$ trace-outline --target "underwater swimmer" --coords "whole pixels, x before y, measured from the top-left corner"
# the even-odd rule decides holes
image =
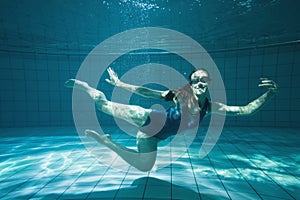
[[[209,100],[208,85],[211,80],[208,71],[202,68],[197,69],[192,72],[189,77],[190,83],[180,88],[173,90],[160,91],[140,86],[131,85],[120,81],[116,73],[110,68],[108,68],[109,79],[105,80],[111,84],[147,98],[153,98],[172,102],[172,105],[164,111],[149,109],[134,105],[127,105],[114,102],[107,100],[106,96],[100,91],[91,87],[85,82],[74,79],[69,79],[65,84],[66,87],[78,89],[85,91],[94,101],[98,110],[115,117],[120,118],[140,128],[136,136],[137,151],[133,150],[119,144],[111,140],[110,136],[106,134],[100,134],[92,130],[86,130],[85,134],[114,151],[128,163],[141,171],[150,171],[154,165],[156,160],[158,143],[163,140],[182,131],[191,129],[199,124],[204,117],[210,114],[215,114],[235,116],[243,116],[250,115],[260,110],[265,103],[278,92],[278,85],[273,81],[262,77],[259,87],[264,87],[268,89],[265,93],[245,106],[230,106],[217,102],[212,102]]]

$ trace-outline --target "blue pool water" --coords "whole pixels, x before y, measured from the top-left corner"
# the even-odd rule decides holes
[[[115,0],[65,1],[61,0],[43,1],[33,0],[25,1],[0,1],[0,199],[193,199],[265,199],[269,200],[290,199],[300,199],[299,145],[300,115],[300,34],[299,17],[300,3],[296,1],[270,0],[261,1],[253,0],[196,0],[182,1],[160,0]],[[104,80],[109,77],[105,70],[110,66],[116,71],[121,79],[132,84],[142,85],[159,90],[176,88],[182,85],[182,80],[187,81],[189,74],[198,62],[213,73],[212,83],[221,81],[224,86],[225,100],[228,105],[246,105],[267,90],[258,86],[261,76],[274,80],[280,87],[279,93],[258,112],[248,117],[226,117],[220,138],[205,138],[212,121],[210,117],[204,119],[190,146],[183,140],[182,145],[169,147],[170,138],[160,144],[158,148],[159,159],[151,172],[141,172],[126,164],[110,150],[83,135],[85,129],[101,130],[110,134],[113,140],[132,149],[136,148],[135,134],[136,129],[105,114],[96,111],[94,104],[86,94],[80,92],[79,97],[71,89],[64,87],[65,80],[78,77],[104,92],[109,100],[149,107],[167,108],[169,103],[146,98],[117,89]],[[223,89],[213,85],[210,92],[211,97]],[[209,155],[200,158],[200,148]],[[183,153],[178,159],[173,159],[177,152]],[[186,152],[181,150],[185,145],[189,146]],[[191,41],[197,42],[197,46],[190,46]],[[150,32],[150,28],[163,31]],[[210,152],[206,152],[208,147],[213,147]],[[212,60],[216,68],[211,68]],[[202,149],[204,140],[206,147]],[[100,51],[94,51],[101,46]]]
[[[300,196],[299,189],[300,184],[299,173],[299,138],[296,130],[290,129],[254,128],[225,128],[217,145],[211,153],[204,159],[199,159],[199,148],[204,136],[198,136],[185,154],[171,165],[167,167],[149,172],[140,172],[131,167],[126,171],[119,171],[95,159],[86,149],[72,128],[59,129],[51,128],[39,128],[41,129],[3,130],[11,135],[17,132],[28,136],[6,137],[1,137],[1,170],[0,181],[1,199],[275,199],[296,199]],[[115,131],[112,135],[114,140],[130,147],[134,148],[134,138]],[[100,150],[105,154],[110,151],[104,147]],[[132,145],[127,145],[133,141]]]

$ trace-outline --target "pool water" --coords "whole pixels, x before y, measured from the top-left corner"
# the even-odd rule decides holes
[[[300,1],[268,0],[261,1],[249,0],[196,0],[182,1],[160,0],[119,0],[29,1],[12,0],[0,2],[0,199],[102,199],[152,199],[170,199],[205,200],[231,199],[238,200],[251,199],[279,200],[300,199],[300,140],[299,136],[300,122],[300,26]],[[79,136],[78,126],[90,129],[99,125],[111,134],[112,140],[131,148],[136,148],[135,138],[121,132],[121,124],[113,118],[95,110],[94,102],[84,93],[77,99],[80,106],[76,106],[73,90],[64,86],[65,81],[71,78],[77,78],[104,92],[108,100],[149,108],[155,106],[167,108],[170,102],[144,98],[135,94],[121,93],[104,80],[109,77],[106,71],[109,66],[113,68],[122,80],[134,72],[139,72],[132,78],[127,79],[126,83],[144,86],[159,90],[175,89],[183,85],[180,80],[188,81],[189,74],[196,66],[196,61],[203,60],[203,69],[208,67],[204,55],[211,57],[217,68],[209,69],[213,84],[217,81],[213,73],[219,73],[226,91],[226,101],[217,101],[229,105],[246,105],[268,89],[258,87],[260,77],[272,79],[280,86],[280,92],[252,117],[227,117],[220,139],[209,154],[203,158],[198,157],[205,135],[204,127],[210,127],[208,121],[203,120],[197,136],[186,153],[176,160],[162,149],[168,141],[161,142],[158,153],[162,159],[157,160],[158,167],[172,160],[170,165],[147,172],[141,172],[128,165],[120,170],[114,163],[122,164],[112,151],[90,139]],[[187,45],[175,32],[182,34],[201,45],[208,54]],[[213,93],[220,91],[216,85],[209,91],[211,101]],[[97,54],[90,53],[99,46],[105,48]],[[153,28],[161,30],[154,35],[147,31]],[[91,153],[87,146],[92,146],[97,155]],[[178,146],[172,148],[170,152],[178,151]],[[114,40],[124,33],[126,37]],[[82,70],[83,63],[90,67]],[[169,34],[161,34],[163,28]],[[91,62],[85,62],[90,55]],[[165,84],[167,79],[172,85]],[[154,63],[161,68],[154,68]],[[80,120],[76,117],[79,112]],[[177,73],[171,75],[172,70]]]
[[[2,129],[1,132],[7,137],[1,137],[0,174],[0,199],[7,199],[275,199],[298,199],[300,195],[299,149],[299,138],[295,129],[251,128],[225,128],[216,146],[205,158],[200,159],[198,154],[203,138],[199,133],[194,142],[183,156],[167,167],[149,172],[140,172],[130,166],[127,171],[120,171],[107,165],[107,161],[101,162],[89,153],[73,128],[29,128],[27,129]],[[119,143],[134,148],[136,139],[118,131],[114,131],[111,138]],[[104,154],[110,151],[106,147],[99,145]]]

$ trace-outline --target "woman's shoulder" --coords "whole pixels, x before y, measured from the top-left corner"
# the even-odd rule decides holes
[[[175,97],[175,93],[174,90],[167,90],[163,92],[162,95],[163,99],[166,101],[173,101],[174,97]]]

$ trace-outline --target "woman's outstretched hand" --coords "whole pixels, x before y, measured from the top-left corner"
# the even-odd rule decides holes
[[[265,87],[269,90],[276,93],[279,91],[279,87],[274,81],[267,78],[260,78],[261,82],[259,85],[259,87]]]
[[[118,76],[110,66],[107,70],[107,71],[109,75],[109,79],[105,79],[106,81],[107,82],[115,86],[117,86],[117,85],[120,81],[118,77]]]

